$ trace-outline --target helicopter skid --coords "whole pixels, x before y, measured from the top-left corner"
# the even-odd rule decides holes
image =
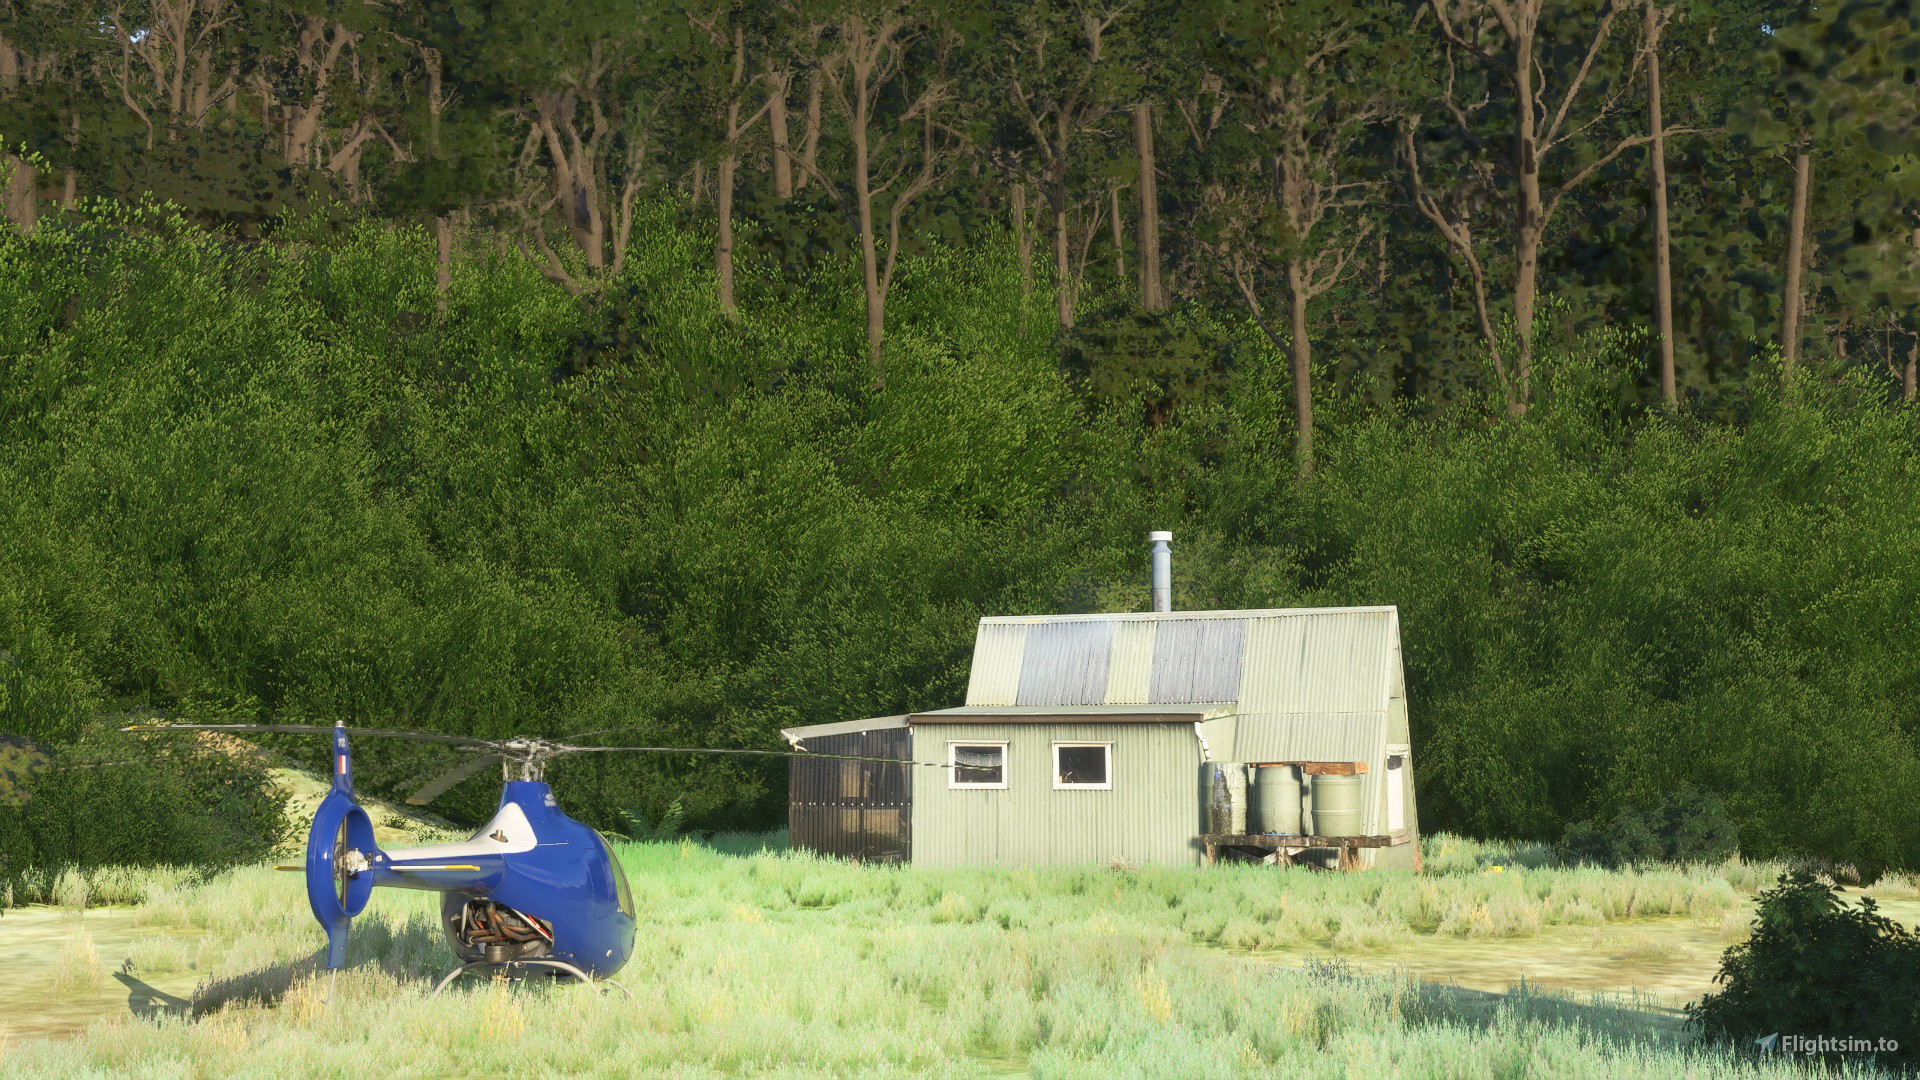
[[[476,961],[465,964],[453,970],[438,983],[430,995],[436,996],[461,975],[483,968],[491,969],[495,977],[501,977],[514,968],[536,966],[554,969],[556,973],[568,975],[585,985],[593,985],[597,982],[620,989],[630,999],[632,995],[628,989],[612,979],[597,980],[581,969],[565,962],[548,958],[525,958],[500,962]]]

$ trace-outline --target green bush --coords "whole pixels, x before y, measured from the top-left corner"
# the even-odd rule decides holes
[[[629,839],[638,842],[656,842],[677,839],[684,832],[685,814],[682,800],[676,797],[656,820],[649,822],[644,811],[637,808],[625,808],[619,813],[625,826],[624,832]]]
[[[1689,785],[1680,786],[1647,810],[1624,810],[1608,821],[1586,821],[1569,824],[1559,846],[1563,858],[1611,867],[1642,865],[1652,863],[1708,863],[1724,861],[1738,852],[1738,832],[1722,798]]]
[[[1902,925],[1878,914],[1871,897],[1862,897],[1858,909],[1845,903],[1835,887],[1804,871],[1793,871],[1759,897],[1750,940],[1727,949],[1716,981],[1723,987],[1688,1006],[1689,1023],[1709,1039],[1745,1047],[1771,1034],[1898,1041],[1898,1051],[1877,1055],[1879,1064],[1920,1072],[1920,937]],[[1859,1054],[1822,1054],[1831,1062]]]
[[[195,739],[176,737],[132,737],[98,724],[73,743],[49,748],[48,762],[13,785],[9,804],[0,809],[0,879],[32,869],[173,865],[217,869],[260,861],[288,836],[287,797],[272,783],[266,766],[246,755],[235,755]]]

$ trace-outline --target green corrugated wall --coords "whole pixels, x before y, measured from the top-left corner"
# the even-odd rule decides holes
[[[945,765],[949,741],[1008,742],[1008,786],[1005,790],[949,789],[944,771],[916,777],[912,811],[913,863],[920,866],[1104,864],[1119,858],[1135,864],[1195,865],[1201,861],[1200,764],[1199,747],[1191,724],[924,724],[913,726],[913,754],[917,761]],[[1112,742],[1112,790],[1055,790],[1052,785],[1052,742]]]

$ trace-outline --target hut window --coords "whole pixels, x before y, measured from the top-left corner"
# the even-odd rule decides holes
[[[1112,788],[1110,765],[1111,743],[1071,743],[1055,742],[1053,746],[1055,789],[1108,789]]]
[[[949,743],[949,764],[954,767],[950,770],[949,787],[954,788],[1003,789],[1007,787],[1006,776],[1007,743],[955,743]]]

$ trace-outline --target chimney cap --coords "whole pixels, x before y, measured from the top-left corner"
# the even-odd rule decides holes
[[[1171,531],[1151,531],[1149,535],[1150,541],[1171,541],[1173,537]]]

